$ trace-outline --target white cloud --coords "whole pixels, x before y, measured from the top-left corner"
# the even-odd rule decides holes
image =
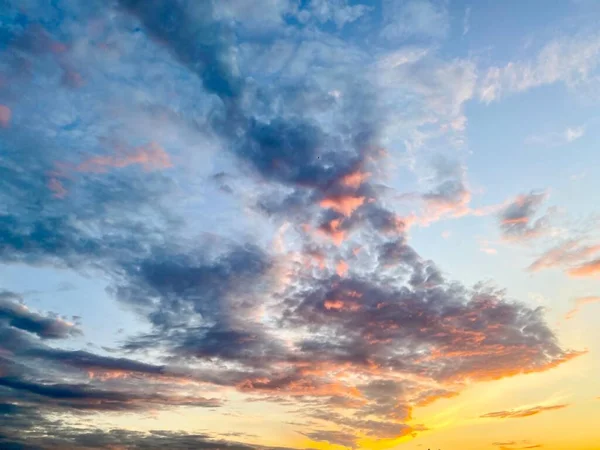
[[[463,36],[467,34],[469,32],[470,28],[470,22],[471,8],[467,7],[465,11],[465,13],[463,21]]]
[[[381,32],[382,37],[391,40],[403,39],[412,36],[422,37],[441,38],[445,37],[449,29],[449,22],[448,13],[444,1],[412,0],[405,2],[399,2],[396,0],[385,0],[383,4],[383,15],[387,20]]]
[[[598,75],[596,71],[600,64],[600,35],[596,34],[591,36],[557,39],[544,46],[533,61],[526,61],[510,62],[503,67],[490,67],[482,78],[479,88],[479,96],[481,100],[487,103],[497,100],[507,94],[524,91],[537,87],[561,82],[572,88],[590,82],[598,81]]]
[[[525,143],[529,145],[549,146],[549,147],[565,145],[579,139],[585,135],[586,130],[585,126],[576,126],[567,128],[563,131],[559,132],[554,132],[538,135],[532,135],[526,138]]]

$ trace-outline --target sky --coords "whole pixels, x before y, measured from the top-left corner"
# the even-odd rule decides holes
[[[287,450],[295,449],[600,450],[600,328],[600,212],[595,192],[600,191],[600,1],[589,0],[0,0],[0,449],[170,449]]]

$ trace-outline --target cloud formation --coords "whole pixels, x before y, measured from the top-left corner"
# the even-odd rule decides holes
[[[533,60],[509,62],[504,67],[490,67],[481,82],[479,88],[479,96],[481,100],[487,103],[497,100],[506,95],[519,92],[546,85],[561,82],[572,88],[594,81],[600,61],[600,37],[596,34],[592,34],[554,40],[543,46]]]
[[[533,192],[517,196],[516,199],[502,210],[499,215],[500,229],[503,238],[508,241],[522,242],[540,237],[550,231],[549,214],[539,215],[541,208],[548,196],[546,192]]]
[[[571,319],[575,317],[580,311],[583,306],[589,304],[600,303],[600,297],[596,296],[589,296],[587,297],[581,297],[576,299],[574,308],[567,313],[565,317],[567,319]]]
[[[577,126],[573,127],[569,127],[561,132],[554,132],[541,135],[532,135],[526,138],[525,143],[531,145],[538,145],[551,147],[564,145],[575,141],[583,137],[586,131],[585,126]]]
[[[590,245],[579,239],[571,239],[559,244],[545,252],[540,256],[528,267],[528,271],[535,272],[546,269],[559,268],[566,268],[570,267],[576,269],[578,266],[585,265],[588,259],[600,252],[600,245]]]
[[[62,318],[29,310],[16,292],[0,292],[0,444],[47,449],[67,446],[153,448],[256,448],[201,434],[70,429],[64,424],[49,438],[56,417],[113,412],[139,413],[186,408],[221,408],[230,396],[285,405],[310,424],[297,429],[312,440],[354,447],[362,439],[389,439],[417,435],[427,428],[411,419],[413,409],[456,396],[470,383],[550,370],[581,354],[562,347],[544,319],[543,310],[512,299],[489,283],[470,287],[452,279],[410,244],[406,230],[417,219],[394,210],[394,190],[384,182],[390,165],[386,148],[397,125],[416,114],[418,127],[437,122],[442,134],[462,133],[466,124],[462,108],[475,91],[476,68],[468,61],[441,62],[424,51],[371,55],[336,32],[372,19],[370,6],[340,0],[297,2],[272,0],[259,15],[242,1],[220,2],[122,0],[116,3],[94,2],[76,9],[69,1],[53,11],[11,7],[14,22],[6,47],[11,79],[8,98],[18,99],[12,116],[0,108],[3,139],[0,172],[0,263],[76,271],[105,281],[110,299],[136,316],[143,330],[126,332],[112,355],[92,347],[78,350],[82,329]],[[430,188],[417,196],[430,220],[484,213],[471,206],[465,166],[452,158],[435,158]],[[383,2],[394,11],[372,37],[384,47],[396,38],[436,39],[448,32],[446,1]],[[502,234],[509,239],[531,238],[547,227],[545,217],[536,218],[546,194],[531,193],[519,197],[500,212]],[[36,25],[35,17],[56,13],[55,21]],[[506,413],[515,417],[537,414],[541,409]],[[198,178],[212,180],[217,187],[199,186]],[[399,91],[413,100],[396,101]],[[409,84],[397,90],[398,79]],[[365,65],[365,73],[351,69]]]

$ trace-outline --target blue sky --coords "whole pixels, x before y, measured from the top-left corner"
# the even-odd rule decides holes
[[[215,442],[235,448],[497,448],[591,449],[600,436],[589,420],[598,407],[598,329],[600,258],[597,209],[600,63],[600,3],[594,0],[520,1],[414,0],[259,0],[146,1],[0,0],[0,420],[0,444],[12,448],[214,448]],[[564,424],[580,432],[568,442],[553,424]],[[53,439],[44,434],[61,420]]]

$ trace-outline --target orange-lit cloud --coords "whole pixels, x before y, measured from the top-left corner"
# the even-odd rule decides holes
[[[323,303],[326,310],[335,311],[349,310],[350,311],[356,311],[360,309],[360,305],[358,303],[350,301],[334,300],[327,300]]]
[[[580,240],[569,240],[545,252],[528,267],[528,270],[532,272],[573,264],[578,264],[600,252],[600,245],[582,245]]]
[[[348,217],[359,207],[366,201],[364,196],[357,197],[349,195],[340,195],[338,196],[332,196],[324,198],[320,203],[320,207],[331,209],[344,215]]]
[[[511,202],[506,205],[499,214],[499,221],[503,239],[507,241],[520,242],[537,238],[547,233],[551,230],[549,223],[550,216],[548,212],[541,214],[542,205],[546,202],[548,196],[547,192],[529,192],[531,193],[519,195]]]
[[[567,313],[565,317],[567,320],[572,318],[579,312],[581,308],[585,305],[596,303],[600,303],[600,297],[596,296],[590,296],[586,297],[582,297],[575,300],[575,304],[574,308]]]
[[[356,189],[360,187],[369,177],[372,174],[365,172],[356,171],[342,177],[340,182],[342,185]]]
[[[558,404],[560,405],[542,406],[538,406],[526,409],[508,410],[489,413],[479,416],[482,418],[498,418],[502,419],[511,418],[523,418],[532,416],[537,415],[543,412],[552,411],[556,410],[563,409],[569,406],[568,404]]]
[[[572,277],[595,277],[600,275],[600,259],[596,259],[582,264],[567,271],[567,273]]]
[[[333,219],[320,227],[318,231],[322,233],[331,238],[334,243],[338,246],[340,246],[346,238],[347,232],[341,229],[340,228],[342,223],[342,219]]]
[[[172,167],[172,163],[168,153],[156,143],[152,143],[129,150],[120,150],[115,155],[97,156],[93,156],[75,165],[58,161],[55,165],[55,170],[50,173],[50,177],[47,183],[48,188],[53,192],[56,198],[63,198],[69,193],[60,179],[71,177],[71,172],[90,173],[104,173],[111,169],[122,168],[132,165],[141,165],[145,171],[150,171],[164,169]]]
[[[343,260],[340,260],[337,265],[336,268],[336,272],[338,275],[343,277],[344,276],[347,274],[349,267],[347,263]]]

